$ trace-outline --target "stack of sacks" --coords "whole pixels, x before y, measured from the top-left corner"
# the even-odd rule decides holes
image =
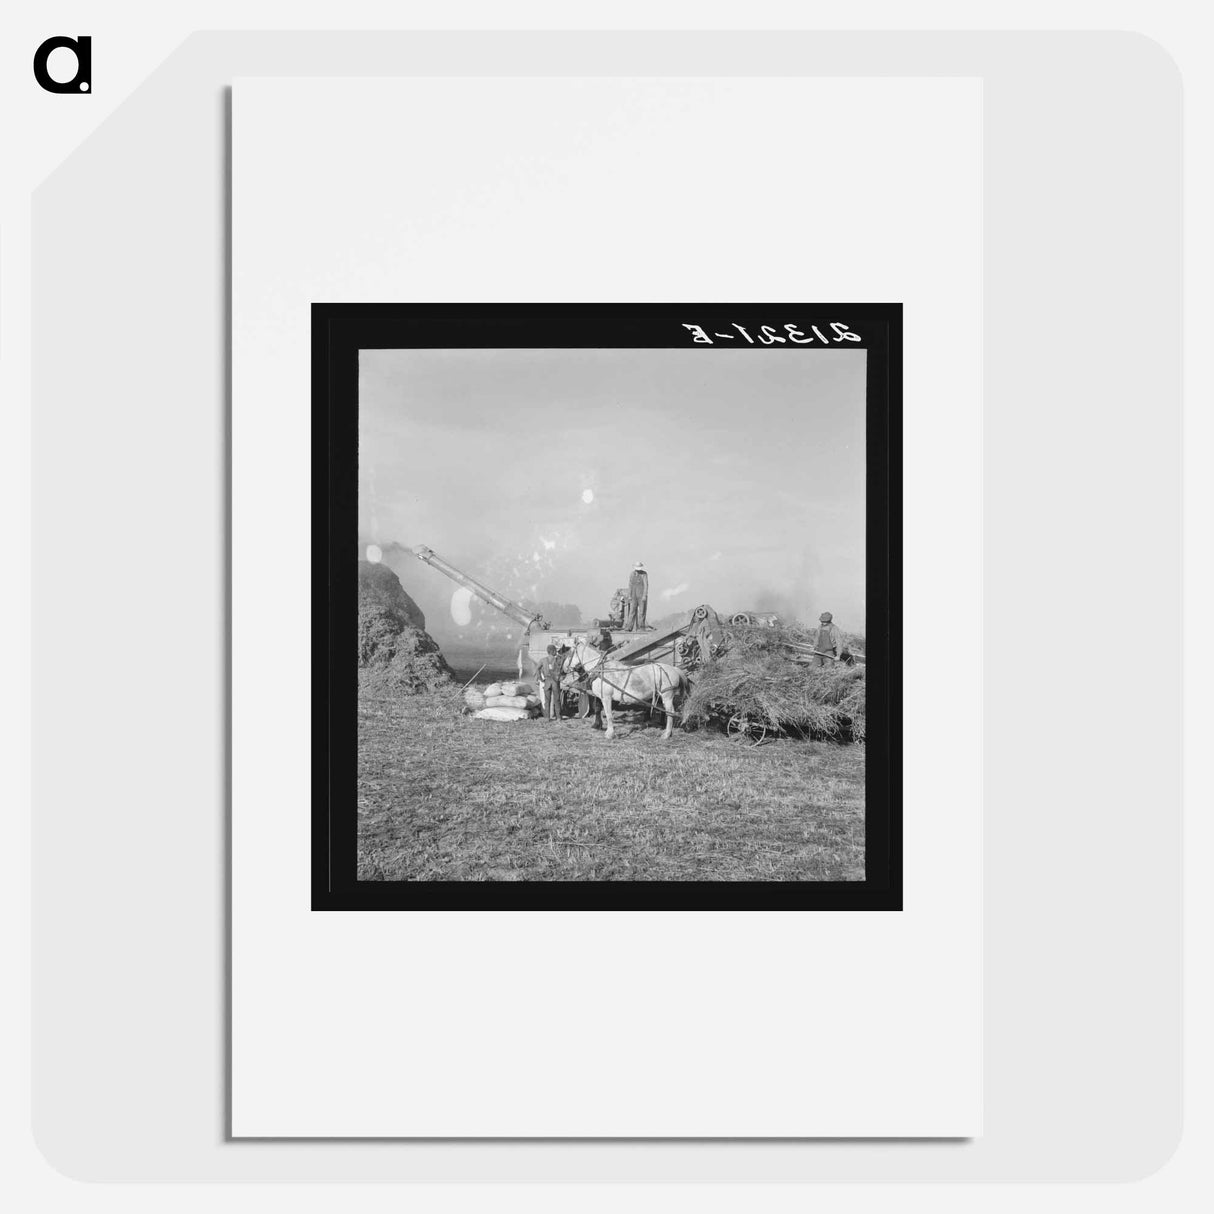
[[[494,683],[483,690],[484,706],[473,714],[479,719],[506,721],[523,720],[539,714],[541,702],[536,686],[528,682]]]

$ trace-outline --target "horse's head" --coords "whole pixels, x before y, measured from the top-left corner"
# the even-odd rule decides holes
[[[584,676],[602,663],[603,657],[599,650],[592,645],[585,636],[574,637],[572,644],[572,657],[570,665],[570,671],[580,678]]]

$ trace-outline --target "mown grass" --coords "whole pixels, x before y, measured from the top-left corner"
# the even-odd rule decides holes
[[[663,744],[660,727],[643,728],[638,717],[617,719],[617,739],[610,743],[586,721],[494,723],[461,716],[458,692],[396,697],[364,684],[359,698],[359,880],[864,880],[864,748],[790,739],[759,746],[706,731],[676,734]]]

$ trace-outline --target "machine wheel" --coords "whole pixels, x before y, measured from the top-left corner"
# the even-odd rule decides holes
[[[749,614],[745,612],[739,612],[730,617],[730,624],[736,626],[747,626],[751,624],[751,618]]]
[[[731,739],[745,737],[757,745],[765,740],[768,730],[765,722],[747,717],[745,714],[734,714],[727,723],[726,732]]]

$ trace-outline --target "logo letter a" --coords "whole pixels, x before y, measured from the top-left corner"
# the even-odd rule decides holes
[[[36,81],[44,90],[54,93],[87,93],[91,91],[91,36],[80,36],[74,39],[63,36],[56,36],[46,40],[36,50],[33,59],[33,70]],[[47,63],[51,53],[62,47],[72,51],[77,61],[77,72],[71,80],[64,82],[55,81],[47,72]]]

